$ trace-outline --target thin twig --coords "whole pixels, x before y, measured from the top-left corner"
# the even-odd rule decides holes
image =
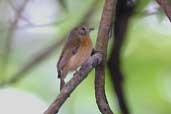
[[[76,73],[72,79],[68,82],[62,90],[60,94],[56,99],[45,112],[44,114],[56,114],[59,110],[61,106],[69,96],[71,93],[85,77],[91,70],[94,67],[100,63],[101,63],[102,59],[102,54],[101,56],[100,52],[97,59],[95,56],[96,54],[89,58],[89,60],[81,67],[80,71]],[[111,25],[112,19],[112,12],[114,8],[113,7],[114,4],[112,4],[110,3],[114,3],[114,0],[113,2],[109,2],[106,7],[109,6],[111,7],[108,9],[107,7],[107,11],[108,10],[112,11],[107,16],[105,12],[103,16],[106,15],[107,18],[103,18],[108,20],[105,20],[110,22],[109,23],[107,22],[107,26],[104,26],[103,24],[106,24],[104,20],[102,19],[101,23],[102,25],[102,28],[100,29],[104,30],[100,32],[104,32],[107,36],[108,38],[109,32],[108,34]],[[97,91],[99,92],[103,92],[101,93],[105,95],[98,98],[102,98],[102,100],[101,100],[97,98],[97,102],[98,100],[100,105],[99,107],[101,111],[101,108],[103,113],[103,108],[106,113],[107,111],[107,114],[112,114],[112,112],[109,107],[109,106],[103,103],[107,103],[107,102],[104,91]],[[105,48],[106,50],[107,48],[107,41],[103,42],[100,42],[102,43],[106,43]],[[100,51],[101,48],[97,46],[98,51]],[[109,30],[105,31],[107,29],[104,27],[108,27],[106,28]],[[103,36],[99,38],[104,38]],[[97,41],[101,41],[101,39],[100,39]],[[112,5],[112,7],[109,5],[110,4]],[[96,45],[100,45],[100,43],[99,44]],[[94,56],[95,58],[93,59]],[[102,101],[105,100],[104,102]],[[102,33],[101,35],[103,35]],[[104,114],[106,114],[105,112]],[[107,12],[108,14],[108,11]],[[104,63],[103,64],[104,66]],[[104,104],[101,104],[102,103]]]
[[[98,107],[102,114],[113,114],[112,110],[111,110],[107,101],[107,99],[105,93],[105,66],[107,51],[109,37],[109,33],[112,25],[112,20],[115,16],[115,12],[117,1],[118,0],[105,0],[105,3],[101,20],[98,35],[96,45],[96,50],[102,53],[103,55],[103,60],[101,64],[96,67],[95,87],[95,89],[96,100]]]
[[[31,60],[26,64],[16,73],[12,76],[11,77],[13,78],[8,79],[10,80],[4,81],[1,83],[0,82],[0,86],[2,86],[12,84],[17,82],[26,76],[24,75],[30,71],[40,63],[44,61],[43,60],[48,58],[50,54],[51,55],[64,41],[64,38],[60,39],[62,40],[57,41],[46,49],[44,49],[41,51],[40,51],[41,53],[36,56],[36,57]],[[79,22],[79,26],[80,25],[84,23],[88,23],[88,22],[92,15],[92,14],[97,10],[93,9],[97,7],[94,7],[95,3],[98,3],[96,2],[100,0],[95,0],[90,7],[91,10],[88,10],[85,14],[81,20],[81,22]],[[94,8],[91,8],[92,7]]]
[[[77,86],[87,77],[88,73],[102,61],[102,55],[100,53],[96,53],[90,57],[85,64],[83,64],[79,71],[75,73],[73,77],[62,89],[60,93],[57,97],[53,102],[43,114],[54,114],[58,113],[58,112],[60,108],[66,100]]]
[[[21,9],[19,9],[15,6],[11,0],[7,0],[9,4],[14,12],[15,13],[16,13]],[[21,15],[20,19],[24,20],[25,21],[29,24],[33,24],[25,15]]]
[[[22,14],[25,9],[25,8],[27,5],[29,1],[30,0],[25,0],[22,5],[21,5],[16,13],[15,18],[11,25],[11,27],[10,27],[8,32],[7,35],[6,39],[6,43],[3,56],[3,61],[1,71],[2,69],[2,75],[4,76],[6,73],[7,67],[9,60],[9,58],[11,50],[11,46],[13,41],[13,37],[15,33],[15,31],[19,22],[19,21],[22,16]]]
[[[25,15],[21,15],[20,19],[21,19],[27,23],[27,24],[21,26],[17,26],[17,29],[22,29],[35,27],[33,28],[37,27],[35,28],[40,27],[54,26],[56,26],[63,22],[65,20],[55,21],[43,24],[38,24],[38,25],[31,22]],[[10,5],[14,12],[18,12],[19,10],[13,3],[11,0],[7,0],[9,4]]]
[[[164,11],[171,23],[171,4],[170,6],[167,0],[156,0],[156,1]]]
[[[38,65],[38,63],[42,62],[44,60],[49,57],[50,53],[51,55],[52,53],[53,52],[59,47],[62,45],[65,39],[63,38],[60,39],[60,40],[56,42],[52,45],[46,49],[42,50],[44,51],[39,54],[25,65],[15,74],[12,76],[12,78],[6,81],[1,84],[0,85],[2,86],[6,85],[13,84],[19,81],[23,78],[24,78],[25,74],[29,72],[31,70]]]

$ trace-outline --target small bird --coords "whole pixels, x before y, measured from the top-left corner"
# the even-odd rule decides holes
[[[67,40],[66,44],[65,44],[60,57],[58,61],[57,66],[58,78],[60,78],[60,90],[62,89],[65,84],[65,82],[64,80],[66,76],[69,71],[73,71],[75,70],[85,62],[91,55],[93,49],[93,45],[90,36],[90,32],[95,29],[91,28],[89,28],[85,26],[79,26],[81,27],[76,27],[72,30],[71,31]]]

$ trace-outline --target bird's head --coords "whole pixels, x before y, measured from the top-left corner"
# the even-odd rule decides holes
[[[73,29],[73,31],[76,35],[81,36],[85,36],[89,35],[89,34],[93,29],[94,31],[94,28],[90,28],[86,26],[79,26],[81,27],[77,27]]]

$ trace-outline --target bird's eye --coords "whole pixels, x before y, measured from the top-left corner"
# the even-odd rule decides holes
[[[86,28],[84,27],[80,28],[84,31],[86,31]]]

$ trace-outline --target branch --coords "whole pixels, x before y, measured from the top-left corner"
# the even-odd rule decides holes
[[[0,84],[2,86],[6,85],[13,84],[19,81],[23,78],[24,78],[25,74],[29,72],[31,70],[38,65],[38,63],[42,62],[44,60],[49,57],[49,55],[53,53],[56,49],[62,45],[64,41],[64,38],[61,38],[60,40],[56,42],[52,45],[46,49],[45,49],[39,54],[25,65],[15,74],[12,76],[12,78]]]
[[[63,105],[66,100],[77,86],[85,79],[90,71],[95,67],[102,62],[102,55],[100,53],[96,53],[90,57],[85,64],[83,64],[79,71],[75,73],[73,77],[62,89],[60,93],[55,100],[48,108],[43,114],[56,114],[59,110],[62,105]]]
[[[127,0],[121,0],[119,1],[118,1],[116,9],[116,16],[114,26],[114,34],[115,36],[113,41],[113,45],[112,52],[108,63],[110,74],[111,72],[111,77],[113,86],[117,97],[120,109],[122,113],[123,114],[130,114],[129,108],[128,108],[123,88],[124,84],[123,82],[124,80],[124,76],[122,72],[121,65],[121,61],[120,57],[121,49],[123,45],[124,40],[125,40],[128,27],[129,21],[132,15],[135,8],[135,6],[133,2],[132,5],[128,5],[127,2]]]
[[[25,0],[21,6],[19,7],[17,12],[16,13],[15,18],[11,25],[11,27],[10,27],[8,32],[7,35],[6,39],[7,41],[6,40],[7,44],[5,46],[3,58],[3,61],[2,65],[3,65],[1,70],[2,70],[3,73],[1,74],[4,76],[6,72],[8,61],[9,63],[9,58],[11,50],[11,46],[13,41],[13,37],[15,33],[15,31],[17,27],[19,21],[22,16],[22,14],[25,9],[25,8],[27,5],[29,1],[30,0]]]
[[[14,12],[14,13],[18,14],[16,13],[20,11],[21,10],[16,7],[18,6],[15,6],[11,0],[7,0],[9,4]],[[23,15],[21,15],[20,18],[21,19],[29,24],[33,24],[32,23],[28,18]]]
[[[64,20],[49,22],[51,23],[39,24],[38,25],[31,22],[25,15],[21,15],[20,19],[21,19],[27,23],[26,25],[18,26],[17,25],[17,29],[22,29],[34,27],[43,27],[52,26],[56,26],[63,22]],[[11,0],[7,0],[9,4],[15,13],[19,11],[19,9],[15,6]]]
[[[112,19],[114,19],[115,13],[115,11],[117,0],[105,0],[105,3],[101,20],[98,35],[96,45],[96,50],[102,53],[104,58],[101,64],[96,67],[95,87],[95,89],[96,100],[98,107],[102,114],[113,114],[109,106],[106,98],[104,86],[105,86],[105,64],[107,52],[107,48],[108,44],[109,34],[112,24]]]
[[[64,38],[60,39],[62,40],[57,41],[46,49],[43,49],[40,54],[39,54],[25,65],[16,73],[12,76],[11,76],[12,78],[8,80],[1,83],[0,82],[0,86],[9,85],[9,84],[13,84],[19,81],[26,76],[24,75],[30,71],[40,63],[44,60],[48,58],[50,54],[52,54],[57,48],[61,46],[61,45],[64,41]],[[81,22],[79,22],[79,25],[87,23],[85,24],[87,24],[92,15],[96,10],[94,9],[97,8],[93,6],[97,5],[95,4],[99,2],[99,0],[95,0],[90,7],[90,8],[85,14],[81,20]]]
[[[167,0],[156,0],[156,1],[164,11],[171,23],[171,7],[168,2]]]

